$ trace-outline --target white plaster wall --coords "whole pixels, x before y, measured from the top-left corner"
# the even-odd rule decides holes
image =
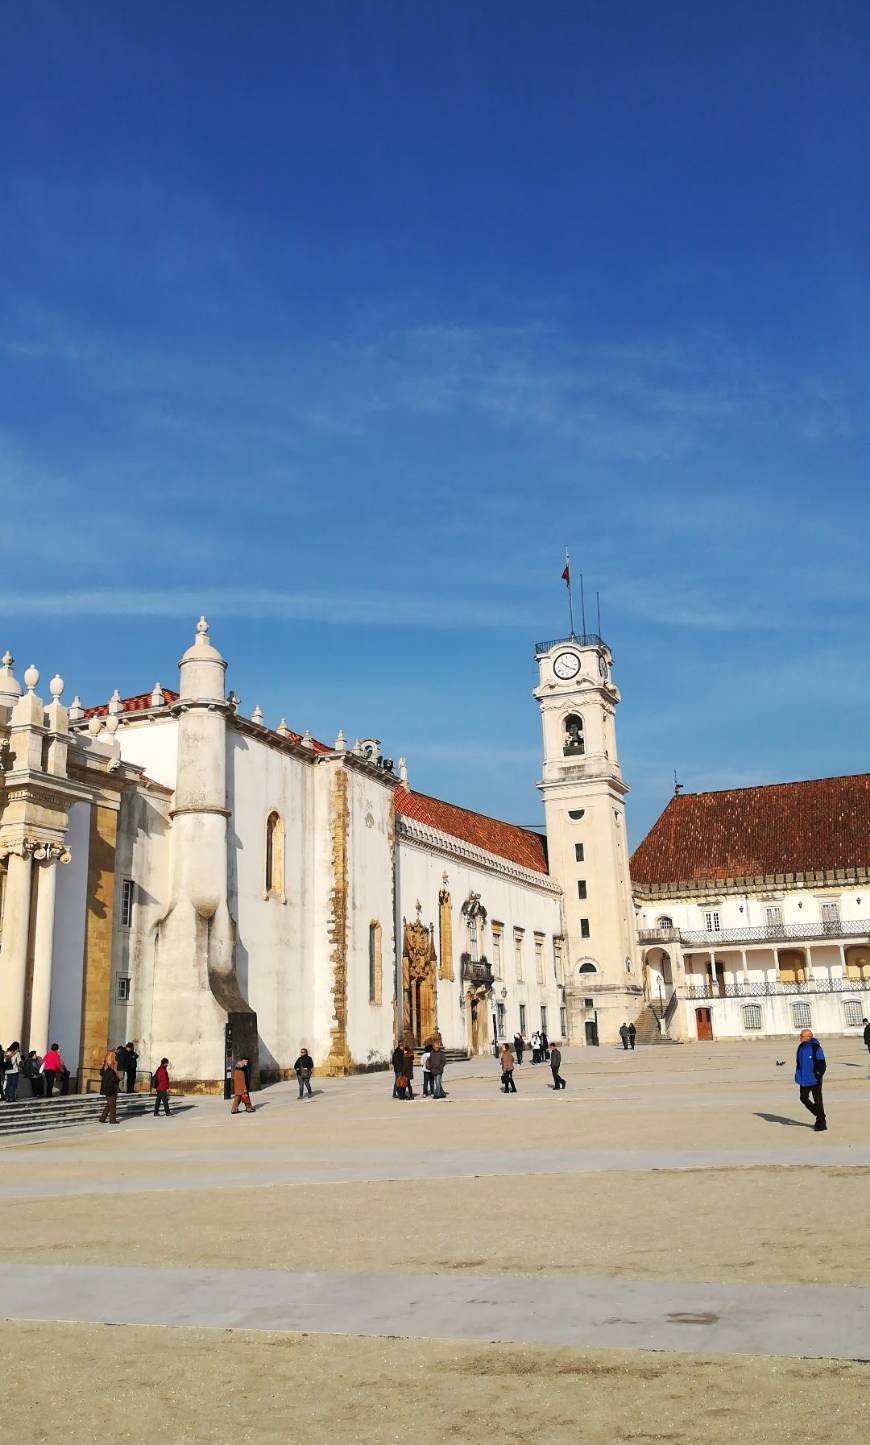
[[[390,842],[393,788],[372,773],[348,767],[349,837],[349,883],[347,952],[348,1044],[354,1062],[362,1065],[388,1062],[393,1046],[395,961],[393,861]],[[370,924],[380,922],[382,933],[382,989],[380,1006],[370,1003],[369,958]]]
[[[312,948],[313,939],[317,817],[314,765],[229,727],[227,731],[228,875],[230,911],[237,923],[236,966],[241,990],[256,1011],[260,1041],[260,1065],[264,1071],[290,1068],[303,1042],[323,1060],[323,1040],[314,1027],[315,964]],[[287,902],[266,894],[265,855],[267,818],[277,810],[284,828],[284,894]]]
[[[492,1039],[492,1018],[497,998],[505,1004],[505,1032],[510,1039],[520,1026],[519,1005],[526,1005],[526,1036],[541,1025],[540,1005],[546,1005],[550,1040],[562,1038],[560,1009],[564,999],[554,971],[553,936],[561,934],[561,912],[559,895],[468,861],[459,855],[448,857],[400,836],[398,849],[397,920],[397,947],[401,951],[403,918],[415,920],[417,899],[423,904],[422,922],[434,925],[436,950],[440,953],[438,897],[445,871],[452,902],[454,981],[438,980],[438,1022],[446,1048],[467,1048],[469,1038],[464,1009],[460,1007],[462,991],[460,955],[468,950],[468,934],[460,908],[471,892],[479,893],[488,915],[487,926],[480,932],[479,951],[493,965],[492,921],[503,923],[501,976],[496,979],[488,1004]],[[514,956],[514,928],[524,929],[524,982],[517,981]],[[535,973],[534,932],[544,934],[544,983],[540,986]],[[501,1000],[502,988],[508,991],[505,999]]]
[[[87,889],[91,811],[90,802],[74,803],[70,811],[67,841],[72,857],[68,866],[55,865],[58,870],[56,894],[49,1024],[50,1042],[57,1041],[69,1068],[74,1073],[78,1066],[82,1023],[82,983],[87,904]]]
[[[674,899],[651,902],[644,900],[637,916],[639,928],[656,928],[662,915],[671,917],[676,928],[692,931],[706,931],[705,913],[719,912],[721,931],[750,927],[759,928],[767,927],[766,908],[775,906],[781,909],[783,926],[788,929],[799,929],[807,925],[818,925],[822,922],[821,902],[835,901],[839,904],[841,920],[848,922],[870,919],[870,891],[854,884],[847,888],[813,887],[780,892],[774,889],[765,889],[760,893],[711,895],[712,901]],[[809,943],[820,944],[825,940],[810,938]],[[782,946],[788,946],[789,940],[782,940]]]
[[[172,789],[176,787],[178,722],[173,718],[167,716],[143,721],[123,721],[116,734],[120,747],[122,759],[143,768],[148,777]]]
[[[843,993],[759,996],[748,999],[687,1000],[683,1005],[686,1034],[689,1040],[697,1040],[695,1009],[706,1006],[711,1009],[714,1040],[767,1038],[788,1036],[797,1045],[799,1030],[792,1017],[792,1003],[799,1001],[807,1005],[810,1011],[810,1027],[824,1041],[825,1037],[848,1037],[861,1038],[862,1024],[846,1027],[844,1003],[848,1000],[859,1001],[863,1016],[870,1016],[870,996],[867,992],[847,991]],[[762,1030],[746,1030],[743,1020],[743,1007],[747,1004],[756,1004],[762,1009]],[[790,1066],[794,1057],[793,1053],[786,1056]]]
[[[140,1053],[139,1071],[151,1072],[168,1047],[164,1040],[152,1037],[153,991],[160,983],[158,962],[155,980],[156,928],[169,907],[171,827],[167,800],[137,788],[122,793],[116,841],[116,864],[109,1011],[109,1045],[134,1040]],[[122,927],[121,904],[123,879],[133,879],[134,891],[131,927]],[[117,980],[119,973],[131,976],[132,990],[129,1005],[117,1001]]]

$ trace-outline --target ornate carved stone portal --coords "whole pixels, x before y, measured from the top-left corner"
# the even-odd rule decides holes
[[[421,921],[422,905],[417,902],[417,919],[413,922],[404,921],[402,968],[403,972],[403,1037],[419,1045],[437,1033],[437,1008],[436,953],[431,932]]]

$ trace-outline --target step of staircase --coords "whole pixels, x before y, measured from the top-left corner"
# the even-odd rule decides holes
[[[68,1128],[97,1121],[105,1100],[98,1094],[58,1096],[50,1099],[24,1098],[12,1103],[0,1102],[0,1138],[14,1137],[28,1133]],[[117,1118],[121,1120],[143,1116],[153,1111],[155,1096],[143,1093],[131,1093],[118,1095]]]

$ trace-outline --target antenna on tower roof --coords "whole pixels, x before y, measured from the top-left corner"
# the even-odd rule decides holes
[[[674,796],[679,796],[683,789],[683,785],[678,781],[677,770],[674,768]]]
[[[596,590],[597,627],[597,631],[599,639],[602,639],[601,626],[600,601],[600,594]]]

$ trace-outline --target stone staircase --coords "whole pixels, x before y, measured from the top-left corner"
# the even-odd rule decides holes
[[[660,1029],[658,1013],[647,1003],[635,1020],[636,1033],[636,1045],[645,1045],[672,1044],[677,1042]]]
[[[54,1096],[50,1099],[21,1097],[14,1103],[0,1102],[0,1139],[9,1139],[35,1132],[53,1131],[96,1122],[105,1102],[100,1094]],[[145,1093],[130,1093],[118,1095],[117,1117],[119,1121],[143,1116],[153,1111],[155,1095]],[[178,1107],[179,1099],[170,1098],[170,1108]]]

